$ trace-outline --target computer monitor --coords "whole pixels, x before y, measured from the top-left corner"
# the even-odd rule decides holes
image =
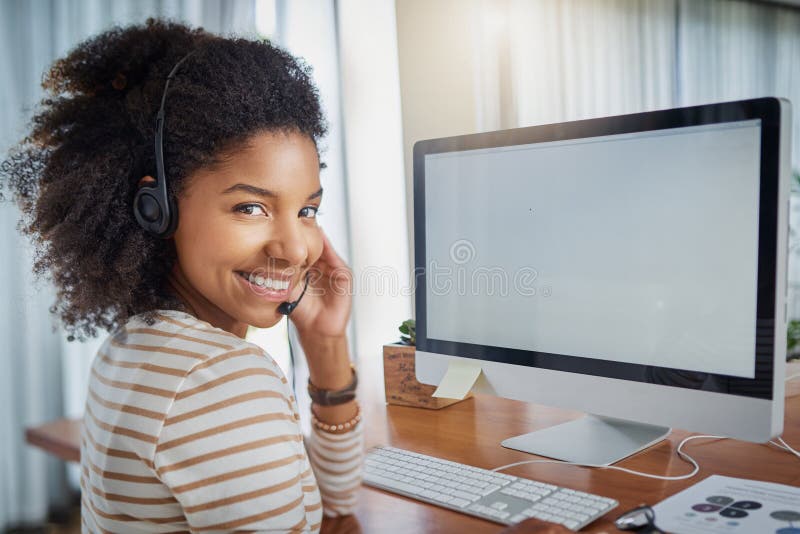
[[[786,338],[786,295],[791,109],[786,99],[762,98],[419,141],[414,146],[416,309],[416,377],[424,384],[439,384],[452,361],[460,359],[482,368],[473,391],[586,412],[587,417],[503,441],[504,446],[570,461],[608,465],[664,438],[673,427],[762,443],[782,433]]]

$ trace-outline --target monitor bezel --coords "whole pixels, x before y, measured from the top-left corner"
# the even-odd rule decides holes
[[[691,371],[560,354],[433,339],[427,337],[426,297],[427,290],[425,232],[425,156],[430,154],[579,139],[757,119],[761,120],[757,294],[755,336],[755,366],[753,378],[704,373],[717,392],[746,397],[772,400],[775,350],[776,292],[776,273],[780,184],[780,146],[781,106],[778,98],[759,98],[599,118],[426,140],[415,143],[413,153],[414,186],[416,345],[418,351],[610,378],[648,382],[654,371],[661,375],[687,376]],[[668,384],[678,387],[697,389],[697,381],[689,380]]]

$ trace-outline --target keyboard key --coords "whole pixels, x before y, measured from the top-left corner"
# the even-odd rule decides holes
[[[462,499],[457,497],[453,497],[448,504],[449,504],[460,507],[464,507],[470,504],[470,500]]]
[[[474,501],[480,498],[480,495],[477,495],[470,493],[458,490],[454,490],[453,495],[460,498],[469,500],[470,501]]]
[[[438,493],[429,489],[428,490],[424,490],[419,494],[422,496],[429,499],[433,499],[435,495],[439,494]]]
[[[481,494],[481,495],[485,496],[501,488],[501,486],[497,485],[490,485],[482,489]]]
[[[366,474],[365,478],[374,483],[396,489],[400,491],[415,493],[419,493],[418,488],[408,484],[388,478],[374,475]]]
[[[445,503],[449,502],[453,498],[451,496],[441,493],[435,493],[433,497],[431,497],[435,500]]]

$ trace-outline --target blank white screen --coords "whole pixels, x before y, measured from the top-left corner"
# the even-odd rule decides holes
[[[756,120],[555,142],[425,155],[425,198],[427,333],[429,338],[747,377],[754,377],[759,182],[760,120]]]

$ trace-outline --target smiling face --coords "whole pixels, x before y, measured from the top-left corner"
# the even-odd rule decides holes
[[[243,149],[229,153],[223,163],[212,168],[202,169],[189,176],[186,191],[178,200],[179,223],[174,236],[177,258],[170,282],[199,318],[242,336],[248,325],[264,328],[275,325],[282,316],[277,311],[279,303],[299,297],[306,271],[319,259],[323,248],[323,238],[315,216],[322,197],[319,175],[319,160],[314,141],[300,133],[269,132],[253,135]]]

